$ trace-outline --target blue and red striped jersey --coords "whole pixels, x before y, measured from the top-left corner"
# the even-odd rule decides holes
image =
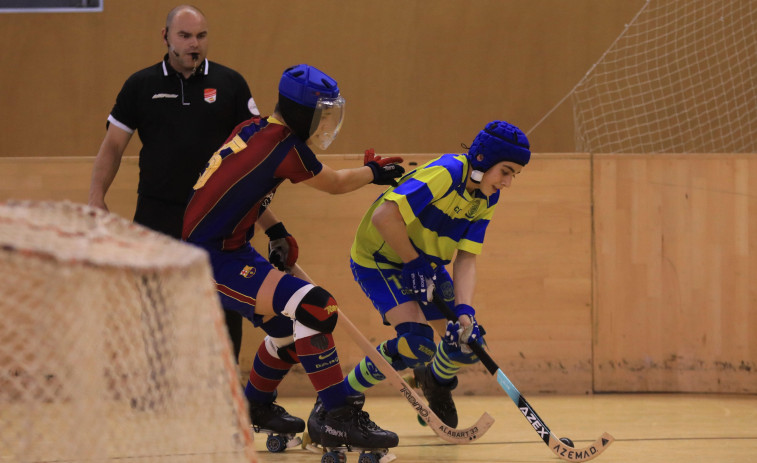
[[[205,170],[196,183],[185,212],[182,237],[186,241],[219,250],[234,250],[242,246],[252,238],[256,221],[272,199],[277,187],[286,179],[296,183],[313,177],[321,171],[322,165],[310,148],[284,125],[273,117],[261,120],[251,119],[238,125],[221,148],[213,154],[206,166]]]

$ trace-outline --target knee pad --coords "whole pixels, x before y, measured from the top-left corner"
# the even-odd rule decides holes
[[[310,286],[309,290],[301,297],[294,310],[294,319],[302,325],[306,327],[321,333],[331,333],[335,328],[338,316],[338,307],[336,302],[332,295],[327,291],[319,286]]]
[[[268,352],[272,356],[293,364],[300,363],[294,348],[294,323],[292,319],[278,315],[263,323],[260,326],[267,335],[265,339],[265,345]]]
[[[429,325],[412,322],[399,323],[395,328],[398,337],[386,342],[386,353],[395,360],[392,366],[404,364],[405,367],[414,368],[426,364],[433,358],[436,348],[433,338],[433,330]]]
[[[296,364],[300,363],[299,358],[296,352],[293,336],[289,336],[285,338],[276,338],[266,335],[265,342],[266,349],[271,356],[279,358],[281,360],[291,364]]]
[[[262,330],[268,335],[274,338],[285,338],[290,337],[293,333],[293,321],[291,318],[284,316],[278,315],[259,325]]]

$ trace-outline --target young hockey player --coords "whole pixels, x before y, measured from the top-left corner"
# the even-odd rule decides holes
[[[301,363],[326,410],[321,433],[323,446],[394,447],[398,442],[397,435],[376,426],[362,409],[363,396],[349,391],[345,385],[332,334],[337,322],[338,304],[327,290],[277,269],[250,245],[255,225],[269,232],[278,223],[268,207],[278,186],[286,179],[334,194],[347,193],[370,183],[387,185],[403,173],[399,158],[382,159],[378,157],[367,158],[364,166],[352,169],[333,170],[319,161],[309,145],[326,149],[340,131],[345,103],[335,80],[314,67],[303,64],[286,69],[280,79],[278,104],[272,116],[262,119],[251,119],[237,126],[220,149],[214,153],[194,187],[184,218],[183,239],[208,251],[221,301],[225,309],[237,311],[267,333],[257,352],[245,393],[249,403],[252,424],[260,429],[290,436],[304,430],[306,423],[275,404],[276,388],[293,364]],[[292,265],[291,256],[279,256],[283,262]],[[287,236],[286,230],[280,230],[277,239]]]
[[[456,374],[463,365],[479,361],[466,343],[483,342],[472,305],[476,275],[476,257],[481,251],[487,226],[492,217],[502,188],[509,188],[514,178],[530,160],[530,147],[526,136],[520,129],[504,121],[492,121],[476,136],[467,154],[446,154],[429,162],[403,177],[398,185],[387,190],[372,204],[359,225],[351,250],[351,266],[354,277],[381,315],[384,323],[395,328],[397,336],[380,344],[378,349],[396,370],[412,368],[416,385],[420,386],[432,409],[449,427],[457,427],[458,418],[451,392],[457,385]],[[385,378],[367,356],[345,378],[345,384],[353,393],[362,392]],[[460,324],[448,323],[431,300],[434,292],[454,309]],[[445,268],[453,260],[454,282]],[[444,339],[437,346],[434,341],[434,329]]]

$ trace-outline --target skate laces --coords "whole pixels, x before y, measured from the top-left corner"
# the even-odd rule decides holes
[[[272,413],[279,415],[286,414],[286,412],[284,408],[275,403],[271,403],[271,407],[270,408]]]
[[[360,426],[371,430],[381,430],[370,418],[368,412],[361,410],[354,411],[357,415],[357,419]]]
[[[258,404],[252,408],[252,415],[259,420],[268,418],[272,417],[283,416],[287,416],[288,412],[281,406],[273,402],[266,404]]]

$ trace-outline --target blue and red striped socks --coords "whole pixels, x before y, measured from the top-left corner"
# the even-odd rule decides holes
[[[332,333],[320,333],[315,335],[295,340],[296,350],[302,365],[314,387],[321,399],[325,408],[330,410],[344,405],[348,392],[343,382],[343,376],[337,352],[334,343]]]

